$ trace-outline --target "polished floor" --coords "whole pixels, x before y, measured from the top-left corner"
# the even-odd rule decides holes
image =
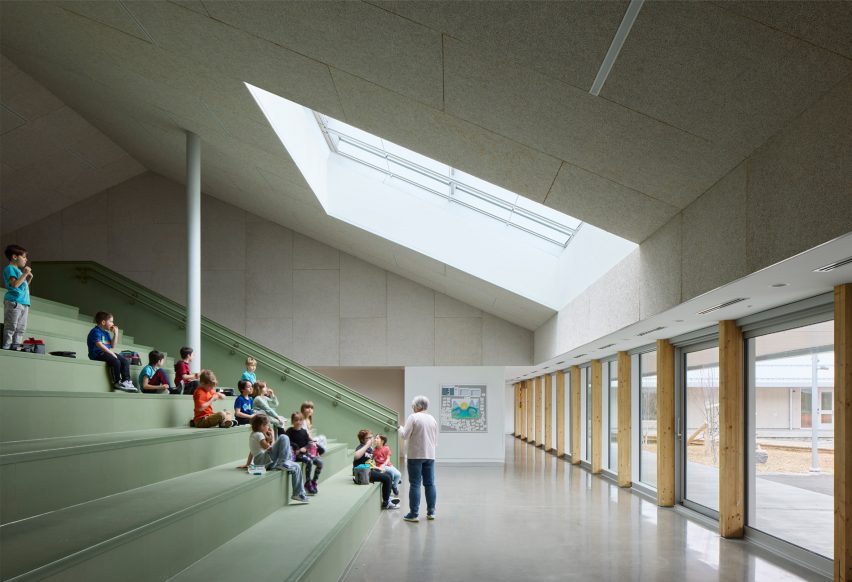
[[[473,466],[439,465],[437,472],[438,500],[436,521],[413,524],[400,520],[405,510],[384,512],[345,575],[344,581],[419,581],[648,580],[683,581],[822,580],[744,542],[721,539],[716,532],[670,509],[661,509],[638,495],[622,489],[516,439],[507,436],[507,460],[504,466]]]

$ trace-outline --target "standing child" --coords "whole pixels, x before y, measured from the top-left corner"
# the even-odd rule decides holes
[[[381,434],[377,434],[374,438],[373,459],[377,470],[383,471],[391,475],[392,479],[392,493],[395,497],[399,495],[398,487],[401,477],[401,472],[391,464],[391,458],[392,453],[387,444],[387,438]]]
[[[166,355],[156,350],[149,352],[149,364],[143,368],[139,375],[138,382],[139,387],[143,393],[169,393],[171,389],[168,376],[162,367]]]
[[[257,361],[252,357],[247,357],[246,362],[246,369],[241,376],[241,380],[249,381],[252,386],[257,381],[256,376]]]
[[[279,435],[283,434],[286,421],[283,417],[281,417],[273,407],[278,406],[279,402],[272,389],[270,389],[265,381],[259,381],[254,384],[252,393],[253,399],[253,410],[257,413],[263,413],[267,416]]]
[[[115,325],[113,315],[107,312],[98,312],[94,318],[96,325],[87,336],[88,354],[89,359],[106,362],[109,368],[114,388],[121,391],[130,392],[139,392],[130,377],[129,363],[127,359],[113,351],[114,346],[118,343],[120,336],[120,329]]]
[[[225,411],[221,412],[214,412],[212,408],[212,403],[216,400],[225,398],[224,394],[215,391],[218,381],[214,373],[209,370],[202,370],[199,376],[199,387],[193,392],[194,410],[194,426],[198,428],[209,428],[213,427],[230,428],[234,423],[229,412]]]
[[[253,401],[251,395],[252,384],[246,380],[241,380],[237,383],[240,394],[236,399],[234,405],[234,415],[237,423],[241,425],[250,424],[255,415],[253,408]]]
[[[5,255],[9,263],[3,270],[3,283],[7,290],[4,297],[4,327],[2,345],[2,349],[11,349],[20,350],[27,325],[30,302],[29,283],[33,277],[32,271],[28,264],[27,250],[17,245],[8,245],[5,250]]]
[[[290,459],[290,441],[286,435],[282,435],[275,438],[269,419],[264,414],[256,414],[251,421],[252,431],[249,438],[249,462],[256,465],[263,465],[268,470],[280,469],[291,474],[291,482],[293,494],[291,499],[302,502],[307,502],[301,467]]]
[[[180,349],[181,360],[175,363],[175,393],[180,394],[192,394],[199,384],[199,373],[191,373],[190,366],[194,356],[192,348],[185,346]]]
[[[286,435],[289,437],[296,461],[304,463],[306,467],[305,479],[306,481],[305,487],[309,495],[316,495],[318,492],[317,480],[323,468],[323,462],[316,454],[316,449],[315,444],[310,438],[308,432],[304,427],[304,420],[301,414],[297,412],[292,414],[291,419],[292,426],[286,430]]]

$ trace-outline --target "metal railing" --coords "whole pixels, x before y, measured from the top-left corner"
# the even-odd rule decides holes
[[[202,336],[221,345],[234,354],[256,357],[261,360],[264,366],[281,375],[281,380],[291,379],[330,399],[333,406],[342,405],[384,426],[386,431],[396,428],[398,424],[398,416],[395,411],[354,391],[347,387],[283,356],[250,339],[240,335],[206,317],[202,317]],[[78,279],[82,282],[94,280],[127,297],[133,302],[143,305],[183,327],[186,323],[186,312],[183,306],[97,263],[91,262],[57,262],[68,265],[74,265]]]

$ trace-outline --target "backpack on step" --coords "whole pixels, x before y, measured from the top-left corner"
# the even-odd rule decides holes
[[[353,479],[355,483],[359,485],[370,485],[370,467],[357,467],[353,469]]]
[[[142,363],[140,354],[137,352],[129,350],[124,350],[120,352],[121,356],[128,360],[131,365],[141,365]]]

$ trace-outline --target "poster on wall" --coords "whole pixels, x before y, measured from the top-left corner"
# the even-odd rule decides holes
[[[487,425],[486,402],[486,385],[471,385],[441,384],[441,400],[440,431],[446,433],[484,433],[488,431]]]

